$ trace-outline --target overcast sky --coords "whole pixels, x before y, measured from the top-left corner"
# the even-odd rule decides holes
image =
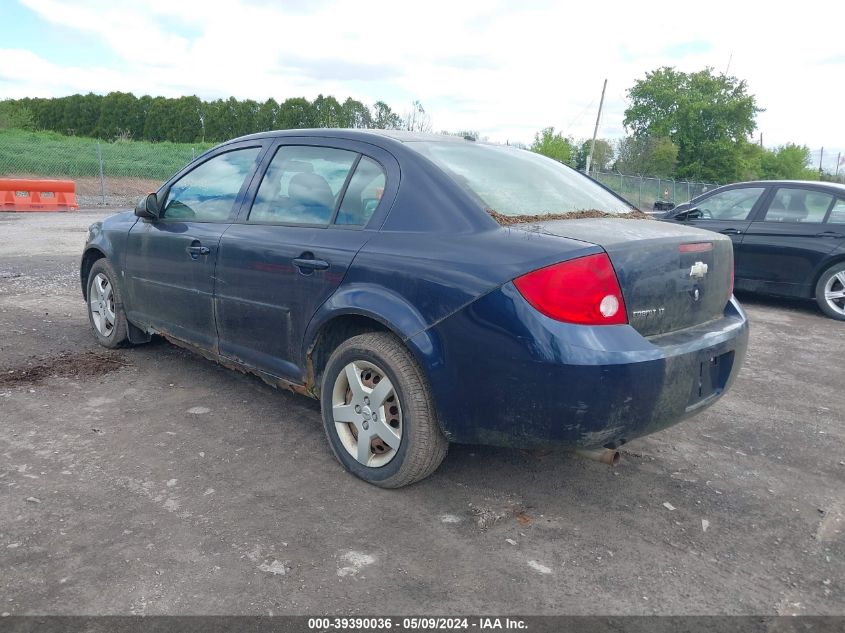
[[[383,99],[401,114],[418,98],[429,112],[435,130],[476,130],[493,140],[530,142],[537,130],[548,125],[581,139],[592,134],[603,78],[609,81],[599,136],[621,137],[627,89],[648,71],[667,64],[689,72],[711,66],[746,80],[765,112],[757,117],[766,147],[789,142],[808,145],[816,153],[824,145],[827,164],[833,165],[836,151],[845,150],[845,2],[791,2],[781,10],[778,2],[549,2],[544,0],[387,2],[324,0],[136,0],[0,0],[0,97],[57,96],[75,93],[120,91],[167,96],[195,94],[204,99],[231,96],[261,100],[326,94],[342,100],[349,95],[368,104]]]

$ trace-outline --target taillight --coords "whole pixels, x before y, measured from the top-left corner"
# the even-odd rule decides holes
[[[627,324],[627,315],[623,298],[614,269],[607,254],[599,253],[552,265],[529,273],[515,279],[514,284],[525,299],[538,311],[551,318],[570,323],[594,325]]]

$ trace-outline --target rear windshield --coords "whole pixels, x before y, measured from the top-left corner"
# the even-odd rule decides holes
[[[553,160],[529,151],[503,146],[457,142],[417,141],[406,144],[427,157],[443,169],[463,187],[477,198],[486,209],[509,217],[558,214],[582,211],[598,211],[609,214],[629,214],[632,208],[581,174]]]

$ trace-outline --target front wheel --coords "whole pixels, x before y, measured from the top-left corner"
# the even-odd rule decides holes
[[[827,269],[821,276],[816,286],[815,293],[817,302],[822,311],[828,316],[835,319],[845,321],[845,261],[834,265]]]
[[[99,343],[108,348],[116,348],[124,345],[128,341],[127,328],[127,321],[123,311],[122,295],[116,283],[117,276],[109,262],[105,259],[99,259],[93,265],[89,273],[87,297],[89,322]]]
[[[331,355],[323,375],[321,394],[322,416],[329,443],[336,457],[347,470],[365,481],[384,488],[397,488],[419,481],[434,472],[446,455],[448,443],[440,429],[427,381],[407,348],[391,333],[369,333],[353,337],[340,345]]]

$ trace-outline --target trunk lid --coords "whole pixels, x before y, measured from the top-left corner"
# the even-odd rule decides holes
[[[658,335],[690,327],[722,316],[731,290],[733,270],[733,250],[731,239],[713,232],[651,220],[597,218],[593,219],[553,220],[522,225],[518,228],[589,242],[602,247],[610,257],[622,291],[630,325],[644,336]]]

